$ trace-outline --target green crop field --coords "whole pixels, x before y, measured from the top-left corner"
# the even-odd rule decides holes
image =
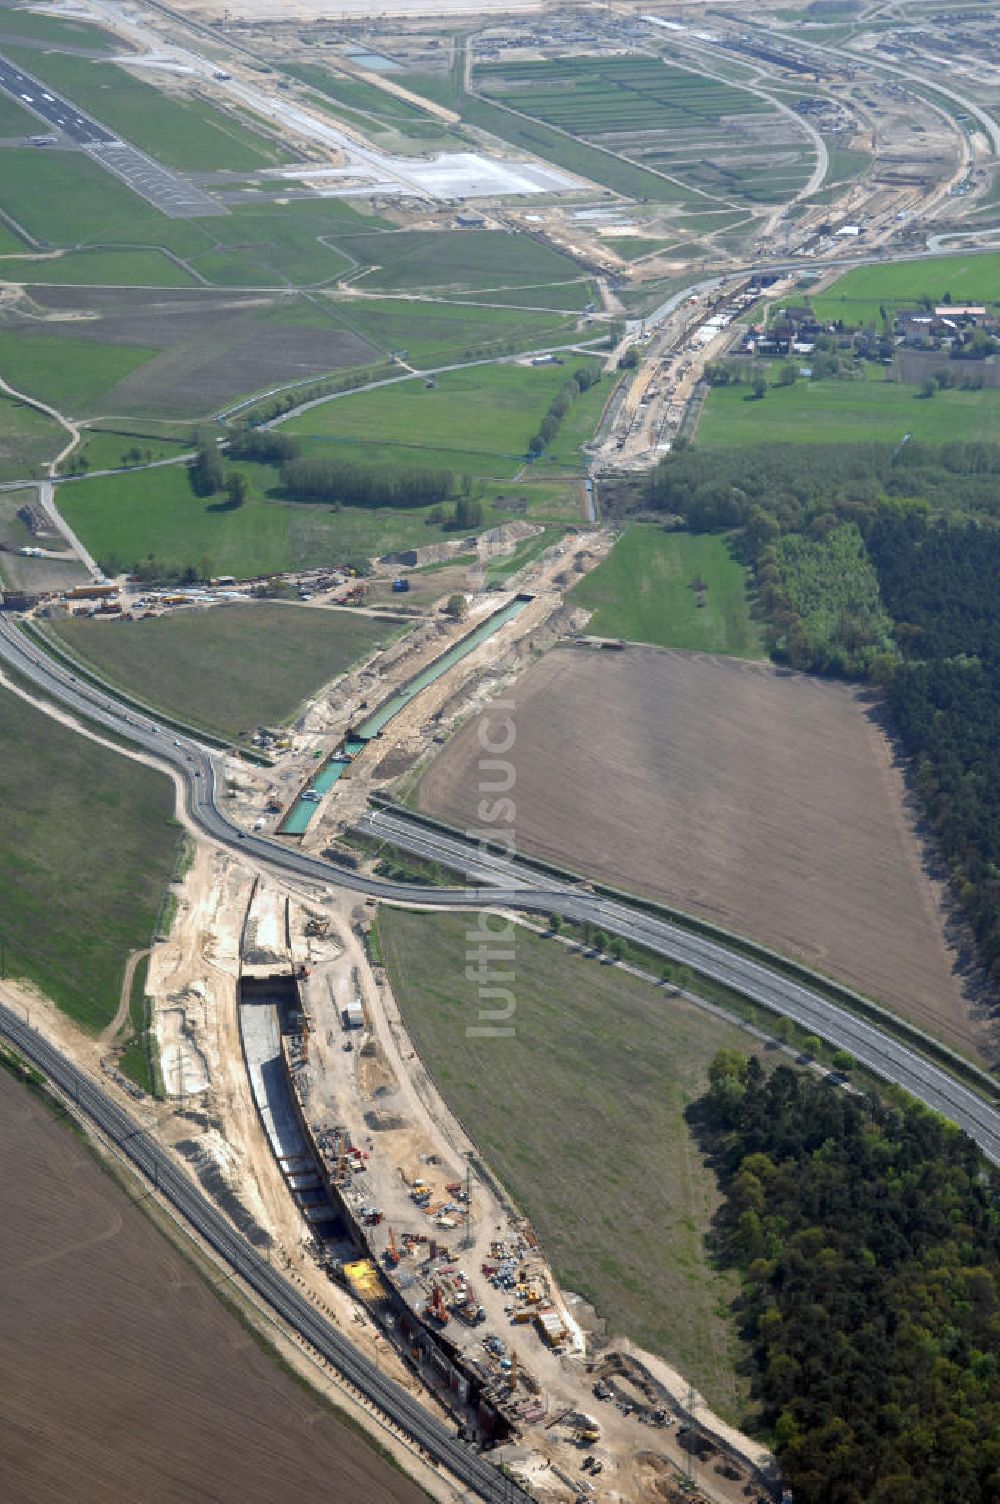
[[[168,93],[136,78],[114,63],[96,62],[68,54],[6,46],[6,56],[133,145],[148,152],[166,166],[190,171],[255,170],[284,159],[278,144],[256,134],[234,118],[202,100]]]
[[[122,975],[129,950],[148,945],[165,885],[172,873],[179,833],[173,818],[174,790],[168,778],[77,735],[6,690],[0,689],[3,753],[0,764],[0,933],[8,975],[28,977],[86,1030],[96,1032],[109,1022],[117,1010]]]
[[[45,334],[25,334],[0,331],[0,370],[8,374],[26,394],[49,402],[60,411],[76,417],[99,413],[104,396],[122,379],[156,354],[155,350]]]
[[[0,482],[45,475],[48,463],[69,439],[69,434],[51,419],[27,405],[5,397],[0,397]]]
[[[750,657],[763,656],[762,636],[749,614],[746,570],[733,556],[725,539],[717,535],[694,535],[670,532],[654,525],[632,525],[617,542],[607,559],[573,589],[568,598],[571,604],[595,611],[586,630],[595,635],[650,643],[666,647]],[[703,591],[692,588],[694,581],[706,586]]]
[[[684,128],[714,123],[722,116],[767,113],[768,103],[745,90],[643,57],[573,56],[548,61],[502,62],[478,67],[475,80],[482,91],[520,110],[573,133],[590,138],[607,133]]]
[[[392,623],[352,613],[349,609],[333,611],[271,602],[186,611],[174,615],[131,622],[73,619],[58,623],[57,636],[73,654],[98,670],[105,678],[157,709],[221,736],[236,738],[261,725],[275,726],[292,719],[305,699],[373,650],[374,644],[388,641],[397,630]]]
[[[739,87],[646,56],[566,56],[542,61],[502,61],[477,68],[474,82],[494,113],[494,120],[478,119],[463,102],[463,117],[512,139],[516,119],[498,107],[523,115],[520,144],[633,197],[662,202],[687,202],[704,207],[714,199],[740,197],[767,202],[789,196],[806,182],[815,154],[801,129],[777,117],[766,99]],[[770,151],[764,153],[750,143],[734,154],[731,121],[749,115],[770,117],[778,134]],[[591,151],[593,171],[556,153]],[[646,186],[629,181],[629,173],[644,175]],[[598,147],[609,153],[602,164],[595,154]],[[470,102],[481,108],[486,101],[480,98]]]
[[[531,439],[549,404],[575,369],[587,361],[573,355],[564,366],[535,367],[512,364],[496,364],[443,374],[430,391],[419,380],[399,383],[368,392],[342,397],[306,412],[281,427],[282,433],[319,436],[339,444],[349,455],[352,446],[364,445],[364,456],[370,460],[376,454],[429,468],[442,464],[483,477],[511,477],[518,471]],[[457,439],[463,440],[463,450],[452,449]]]
[[[715,1183],[691,1136],[683,1113],[705,1088],[707,1066],[719,1047],[747,1048],[741,1033],[611,966],[569,952],[561,943],[516,931],[516,1007],[512,1036],[478,1037],[468,1031],[479,1024],[477,995],[466,975],[468,918],[382,909],[377,927],[400,1010],[418,1051],[445,1099],[474,1134],[478,1147],[530,1218],[563,1286],[586,1296],[608,1320],[609,1328],[667,1357],[726,1417],[738,1419],[746,1392],[737,1374],[738,1340],[725,1308],[736,1293],[737,1281],[713,1268],[704,1241],[716,1203]]]
[[[440,365],[509,350],[521,351],[569,341],[577,323],[575,315],[532,313],[516,309],[494,308],[463,304],[397,299],[340,298],[327,304],[330,316],[387,352],[404,350],[409,363],[422,367]]]
[[[850,325],[880,324],[880,308],[915,307],[923,296],[940,303],[949,292],[954,302],[994,303],[1000,300],[1000,253],[962,257],[930,257],[908,262],[854,268],[837,280],[829,290],[808,298],[818,317],[825,321],[841,320]]]
[[[942,391],[929,400],[922,397],[916,387],[885,380],[881,368],[871,367],[867,380],[801,380],[791,387],[771,386],[761,401],[750,397],[746,386],[716,387],[710,391],[697,431],[698,446],[711,447],[768,443],[899,442],[906,433],[927,444],[954,441],[989,441],[995,439],[1000,421],[1000,391],[987,389],[976,392]]]

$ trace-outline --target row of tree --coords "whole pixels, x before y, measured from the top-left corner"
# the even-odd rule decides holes
[[[575,372],[552,401],[536,432],[529,442],[529,453],[536,458],[551,444],[571,406],[578,396],[600,380],[600,372],[594,367],[581,367]]]
[[[916,1103],[899,1108],[833,1089],[813,1076],[782,1065],[767,1075],[757,1061],[723,1050],[711,1064],[709,1091],[697,1111],[727,1196],[714,1228],[717,1253],[743,1272],[740,1324],[754,1350],[762,1428],[771,1438],[797,1504],[988,1504],[1000,1497],[1000,1214],[1000,1177],[986,1167],[970,1139]]]
[[[343,505],[404,508],[418,507],[448,499],[456,491],[456,476],[447,469],[380,469],[348,463],[340,459],[305,456],[289,460],[281,468],[281,484],[289,496],[296,501],[339,503]]]

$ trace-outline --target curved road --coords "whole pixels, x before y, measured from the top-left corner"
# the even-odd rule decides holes
[[[963,1128],[993,1164],[1000,1165],[1000,1111],[922,1055],[818,993],[756,961],[660,917],[544,875],[514,859],[484,855],[478,846],[410,822],[400,813],[371,812],[363,824],[370,833],[465,873],[476,886],[434,890],[432,897],[425,886],[385,881],[346,869],[269,837],[245,832],[231,822],[219,806],[217,788],[223,763],[197,741],[162,730],[155,722],[76,677],[52,659],[0,614],[0,659],[54,700],[131,742],[181,774],[188,817],[210,838],[260,866],[324,885],[346,887],[389,902],[456,908],[508,907],[544,914],[557,913],[575,922],[594,924],[737,990],[747,998],[789,1018],[849,1053],[881,1077],[898,1085]]]

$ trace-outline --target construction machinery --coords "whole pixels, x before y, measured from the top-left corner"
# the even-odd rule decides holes
[[[443,1326],[447,1325],[450,1318],[440,1285],[435,1282],[432,1286],[430,1297],[427,1306],[427,1315]]]
[[[399,1247],[397,1244],[393,1228],[390,1226],[388,1230],[388,1243],[385,1253],[385,1261],[392,1268],[396,1268],[400,1262],[401,1254]]]

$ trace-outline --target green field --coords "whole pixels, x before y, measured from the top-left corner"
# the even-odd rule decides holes
[[[131,622],[72,619],[58,623],[57,634],[66,647],[110,681],[159,710],[221,736],[235,738],[262,725],[279,725],[293,718],[303,701],[372,650],[374,643],[387,641],[398,630],[389,622],[354,614],[349,610],[331,611],[272,602],[214,608]]]
[[[114,285],[125,286],[182,287],[194,285],[194,279],[185,269],[167,256],[156,250],[124,249],[104,251],[82,251],[38,259],[26,258],[22,255],[10,260],[0,259],[0,276],[28,284],[76,284],[90,286]]]
[[[73,461],[81,455],[85,457],[90,472],[119,468],[124,465],[145,464],[191,451],[195,441],[193,432],[182,438],[162,437],[139,431],[83,430],[81,442],[63,464],[61,473],[73,473]],[[135,451],[142,457],[136,461]]]
[[[69,439],[69,435],[54,421],[27,405],[5,397],[0,397],[0,482],[34,478],[45,474],[48,463]]]
[[[748,610],[746,570],[735,560],[724,537],[668,532],[655,525],[632,525],[615,545],[607,559],[569,593],[568,602],[595,611],[586,630],[594,635],[655,644],[664,647],[751,657],[763,656],[762,637]],[[708,588],[702,592],[692,589],[695,580]]]
[[[328,302],[324,309],[336,322],[355,331],[386,352],[405,352],[408,363],[426,368],[508,351],[515,352],[568,342],[578,322],[574,315],[525,312],[521,310],[409,299],[375,299],[342,297]]]
[[[23,37],[33,40],[48,42],[57,47],[61,44],[69,47],[86,49],[96,53],[127,53],[128,45],[119,37],[84,22],[31,11],[4,4],[0,9],[0,32],[6,35]]]
[[[600,294],[595,284],[587,280],[527,285],[513,289],[491,289],[482,297],[490,304],[582,312],[589,303],[600,307]],[[453,306],[475,302],[478,295],[463,293],[449,300]]]
[[[44,127],[39,118],[31,113],[6,94],[0,94],[0,137],[15,137],[28,136],[42,132]],[[4,156],[0,156],[1,162]]]
[[[923,296],[940,303],[948,292],[954,302],[994,303],[1000,300],[1000,253],[982,255],[924,258],[915,261],[855,268],[837,280],[829,290],[809,298],[818,318],[824,321],[842,320],[849,325],[880,324],[880,308],[914,307]]]
[[[24,148],[4,151],[0,157],[0,207],[39,240],[57,246],[69,246],[99,237],[131,239],[118,232],[137,218],[145,225],[152,225],[151,242],[160,243],[160,232],[171,224],[114,177],[82,154]]]
[[[539,464],[549,464],[557,469],[578,470],[586,467],[586,458],[581,447],[592,439],[615,384],[615,378],[604,377],[573,400],[568,412],[561,422],[555,438],[545,451]]]
[[[443,135],[447,130],[445,123],[436,116],[401,98],[365,81],[334,72],[324,66],[306,63],[289,66],[286,71],[318,91],[341,108],[335,112],[360,121],[370,128],[372,124],[381,129],[417,129],[432,135]]]
[[[105,395],[122,379],[157,353],[154,349],[105,343],[50,334],[24,334],[0,331],[0,370],[26,394],[46,401],[68,416],[81,417],[99,414]]]
[[[565,366],[488,365],[441,375],[432,391],[417,379],[337,399],[308,411],[281,426],[281,433],[320,436],[351,454],[363,445],[365,459],[379,457],[430,468],[441,465],[482,477],[509,478],[516,474],[527,452],[528,444],[548,406],[575,369],[587,363],[585,358],[570,355]]]
[[[672,1361],[722,1414],[737,1420],[746,1394],[736,1372],[737,1338],[725,1308],[736,1292],[736,1281],[712,1268],[703,1243],[716,1202],[715,1183],[690,1134],[683,1112],[705,1089],[707,1067],[719,1047],[747,1048],[744,1035],[641,981],[519,929],[516,940],[514,1037],[478,1037],[466,1031],[479,1025],[476,989],[466,978],[469,919],[383,909],[377,928],[399,1007],[418,1051],[449,1105],[470,1129],[479,1148],[530,1218],[561,1283],[594,1303],[614,1333],[622,1333]]]
[[[148,944],[166,882],[172,874],[179,832],[173,818],[174,790],[168,778],[79,736],[5,690],[0,690],[0,720],[3,726],[3,754],[0,765],[0,933],[8,975],[28,977],[89,1032],[98,1032],[116,1013],[123,970],[129,951]]]
[[[251,492],[244,506],[234,511],[193,495],[184,466],[84,480],[59,487],[59,508],[96,557],[106,563],[116,559],[128,568],[152,554],[161,564],[183,568],[191,565],[201,578],[228,572],[242,577],[325,564],[438,541],[449,535],[427,521],[428,508],[401,510],[345,508],[335,513],[329,506],[286,504],[267,495],[278,487],[275,471],[241,462],[238,467],[250,480]]]
[[[179,568],[193,567],[200,578],[229,572],[241,577],[373,557],[385,552],[450,540],[455,534],[429,517],[434,508],[384,509],[344,506],[339,511],[322,504],[296,504],[282,500],[277,471],[241,461],[238,467],[248,478],[251,490],[244,506],[235,510],[193,495],[184,465],[111,476],[95,476],[59,486],[59,508],[94,556],[109,566],[130,568],[152,555],[161,565]],[[525,515],[532,521],[560,523],[580,518],[577,480],[524,482],[489,490],[484,496],[484,527]],[[503,504],[510,497],[527,499],[527,511],[512,511]],[[373,454],[367,446],[359,448],[359,457],[368,462]]]
[[[470,229],[445,233],[426,230],[405,230],[359,234],[343,233],[335,236],[339,250],[355,258],[359,265],[375,268],[364,276],[364,291],[424,291],[435,288],[453,292],[571,280],[580,270],[569,258],[524,234]]]
[[[745,90],[643,57],[573,56],[544,61],[505,61],[477,68],[476,81],[481,90],[502,102],[570,132],[590,138],[608,133],[665,130],[710,125],[723,116],[767,113],[768,103]]]
[[[546,131],[573,153],[584,143],[622,156],[604,158],[608,165],[595,179],[634,197],[663,202],[681,200],[704,206],[714,199],[741,197],[768,202],[788,196],[805,183],[814,157],[813,149],[793,126],[777,164],[751,149],[745,161],[732,151],[731,121],[748,116],[769,116],[778,124],[771,105],[759,96],[717,78],[702,76],[652,57],[574,55],[539,61],[503,61],[481,65],[475,73],[475,87],[490,100],[495,114],[501,105],[530,118],[530,134]],[[641,172],[659,186],[640,191],[617,173]],[[538,136],[532,149],[559,161]],[[475,118],[463,106],[463,118]]]
[[[136,78],[114,63],[99,62],[56,52],[5,46],[4,55],[129,142],[169,167],[190,171],[255,170],[283,160],[281,148],[201,99],[166,92]]]
[[[923,398],[916,387],[885,380],[882,368],[869,366],[865,380],[801,380],[791,387],[770,386],[764,399],[754,400],[745,386],[715,387],[710,391],[697,431],[698,446],[711,447],[768,443],[899,442],[905,434],[925,443],[995,440],[1000,422],[1000,391],[987,389],[975,392],[943,390],[930,399]]]

